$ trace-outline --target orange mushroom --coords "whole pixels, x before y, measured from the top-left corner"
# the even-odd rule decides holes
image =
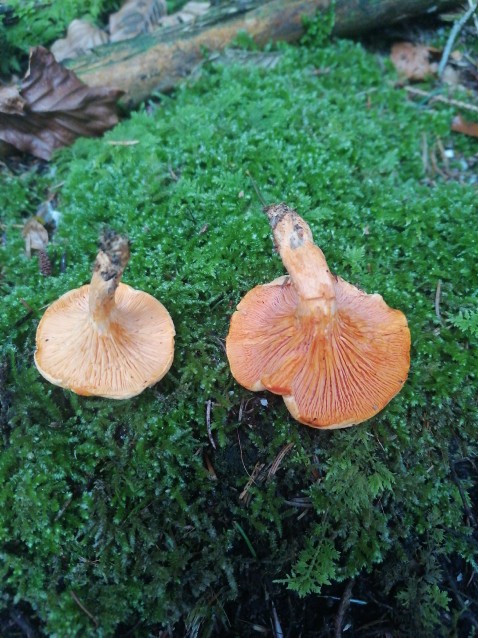
[[[101,239],[99,252],[96,258],[91,283],[70,291],[63,295],[47,309],[37,328],[36,341],[35,363],[40,373],[50,382],[85,396],[95,395],[113,399],[125,399],[133,397],[158,381],[167,373],[173,361],[175,329],[169,313],[161,303],[149,294],[134,289],[120,282],[123,271],[129,259],[129,247],[127,239],[111,231],[106,231]]]
[[[264,208],[270,221],[276,246],[289,275],[281,277],[268,284],[257,286],[244,296],[232,317],[226,347],[232,373],[237,382],[252,391],[268,390],[283,396],[286,406],[294,418],[300,422],[316,428],[344,428],[363,422],[376,414],[400,391],[407,378],[410,362],[410,334],[405,316],[401,311],[389,308],[380,295],[365,293],[330,272],[323,253],[314,243],[310,228],[300,216],[284,204]]]

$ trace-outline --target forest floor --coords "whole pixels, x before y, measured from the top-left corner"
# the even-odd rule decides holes
[[[477,122],[477,47],[472,22],[456,39],[446,84],[432,76],[415,84],[397,74],[390,60],[391,45],[404,39],[443,50],[451,24],[417,20],[355,41],[335,39],[272,47],[267,59],[246,42],[239,65],[233,55],[207,64],[172,95],[152,98],[99,139],[80,139],[47,162],[20,155],[5,157],[0,165],[1,270],[0,347],[0,635],[5,636],[142,636],[161,637],[256,636],[317,638],[473,636],[478,630],[478,506],[476,347],[478,339],[477,138],[451,129],[455,117]],[[406,313],[412,336],[411,370],[403,391],[376,417],[357,427],[326,432],[295,423],[278,395],[248,392],[232,379],[224,348],[230,317],[247,290],[285,274],[250,177],[267,203],[285,202],[305,217],[333,272],[370,293],[379,292],[390,306]],[[47,383],[33,362],[36,326],[48,304],[67,291],[88,283],[100,232],[106,226],[129,235],[132,256],[123,281],[156,297],[168,308],[176,327],[175,359],[169,374],[158,384],[128,402],[82,397]],[[35,254],[27,258],[22,228],[44,206],[50,209],[47,270]]]

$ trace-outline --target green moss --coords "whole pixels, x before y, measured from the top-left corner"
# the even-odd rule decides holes
[[[451,146],[449,109],[427,110],[410,103],[372,56],[356,44],[340,41],[318,51],[285,47],[275,70],[210,66],[197,82],[133,115],[100,140],[82,140],[58,154],[47,175],[18,178],[3,170],[2,207],[6,241],[2,254],[0,327],[6,384],[2,392],[3,451],[0,460],[1,603],[28,602],[50,635],[112,635],[115,629],[137,625],[140,636],[158,625],[225,623],[221,605],[243,596],[245,583],[276,588],[277,596],[288,586],[302,596],[359,574],[371,573],[394,602],[397,626],[408,635],[430,635],[444,621],[439,612],[452,605],[442,573],[444,562],[456,556],[470,563],[474,548],[458,488],[449,467],[476,454],[476,321],[478,247],[474,235],[476,187],[429,178],[422,163],[422,139],[438,137]],[[248,289],[284,274],[279,258],[274,254],[268,225],[249,181],[249,171],[269,203],[285,201],[306,217],[333,270],[368,292],[381,292],[388,304],[406,312],[412,333],[412,367],[406,387],[379,416],[358,428],[319,433],[293,422],[278,396],[248,393],[231,379],[222,344],[235,305]],[[46,303],[88,281],[99,231],[106,224],[130,235],[133,255],[123,280],[158,297],[168,307],[177,328],[175,363],[162,383],[126,403],[82,398],[48,384],[37,373],[32,360],[36,324]],[[47,186],[63,181],[58,205],[63,217],[50,247],[55,276],[42,278],[35,261],[24,258],[18,224],[34,211]],[[269,466],[288,442],[295,443],[274,475],[267,476]],[[218,449],[210,447],[206,424],[206,401],[211,401],[211,429]],[[255,484],[239,499],[255,466],[259,468]],[[206,470],[204,452],[214,466],[217,481]],[[473,154],[470,143],[460,140],[460,154]],[[61,274],[58,259],[67,252],[68,268]],[[441,281],[440,321],[434,299]],[[468,475],[461,478],[464,494],[473,486]],[[137,140],[136,145],[110,145],[110,141]],[[306,508],[299,507],[297,497],[306,498]]]

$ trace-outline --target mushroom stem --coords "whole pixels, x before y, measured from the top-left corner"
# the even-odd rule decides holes
[[[273,233],[275,245],[290,276],[300,300],[297,310],[298,317],[313,315],[318,318],[329,318],[336,313],[335,291],[333,279],[323,253],[320,248],[313,243],[313,237],[309,226],[298,214],[283,203],[266,207],[264,210],[269,219]]]
[[[103,234],[100,241],[100,250],[95,260],[89,293],[89,314],[92,321],[99,333],[104,334],[110,326],[115,305],[115,293],[124,270],[129,260],[130,254],[128,240],[124,237],[111,230],[107,230]]]

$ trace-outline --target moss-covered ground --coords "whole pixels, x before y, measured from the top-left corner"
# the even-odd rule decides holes
[[[394,74],[358,44],[339,40],[323,48],[283,47],[280,63],[272,70],[251,65],[206,67],[197,81],[131,115],[101,140],[82,140],[60,153],[43,172],[1,169],[1,307],[0,603],[5,632],[35,626],[45,636],[156,636],[167,627],[174,636],[248,636],[270,626],[275,608],[284,631],[305,637],[332,635],[340,598],[347,584],[353,585],[347,635],[464,636],[476,631],[476,455],[477,293],[476,186],[468,173],[460,184],[426,168],[423,149],[440,139],[460,165],[474,153],[471,143],[449,134],[451,109],[411,103],[395,84]],[[281,262],[273,250],[268,224],[247,174],[253,175],[267,203],[286,202],[306,218],[333,271],[369,292],[377,292],[407,315],[412,335],[412,370],[403,391],[375,418],[355,428],[330,432],[313,430],[292,421],[279,396],[245,391],[231,378],[224,350],[229,318],[246,290],[284,274]],[[130,236],[133,255],[123,280],[158,297],[170,311],[178,331],[173,369],[157,386],[126,402],[80,397],[46,383],[33,364],[36,325],[45,306],[66,291],[88,282],[100,231],[106,225]],[[26,259],[20,227],[53,188],[62,217],[48,249],[53,265],[52,277],[41,276],[36,259]]]

